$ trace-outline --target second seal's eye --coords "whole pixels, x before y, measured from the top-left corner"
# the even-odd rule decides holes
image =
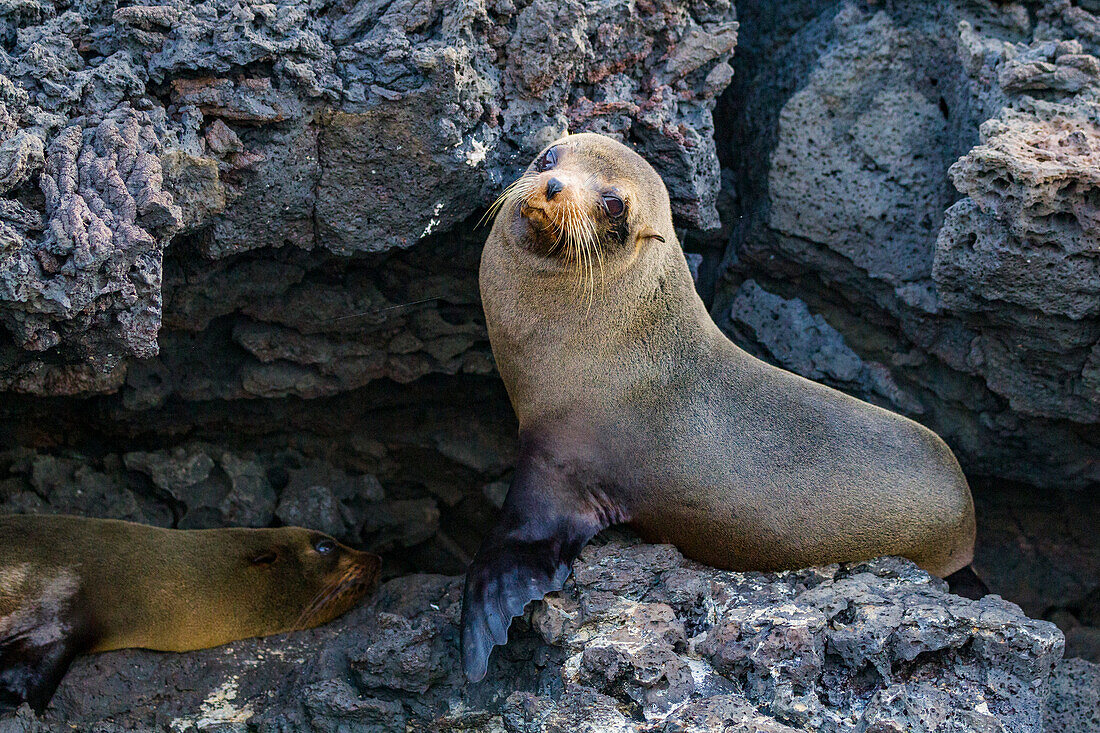
[[[320,554],[325,555],[329,554],[335,550],[337,546],[334,540],[327,538],[320,538],[314,542],[314,549]]]
[[[603,198],[603,202],[608,214],[613,218],[616,218],[622,215],[625,209],[624,203],[619,197],[612,194],[605,194]]]
[[[556,165],[557,161],[557,156],[555,148],[549,148],[538,160],[536,164],[536,169],[540,172],[546,171]]]

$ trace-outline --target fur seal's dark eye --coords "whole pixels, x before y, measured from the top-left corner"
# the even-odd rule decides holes
[[[625,210],[625,206],[622,200],[618,197],[612,194],[605,194],[603,197],[603,201],[606,211],[612,218],[616,218],[621,215],[622,215]]]
[[[331,539],[326,538],[322,538],[314,541],[314,548],[319,554],[326,555],[334,551],[337,547],[336,542]]]
[[[556,165],[557,161],[557,154],[554,148],[549,148],[538,160],[536,164],[536,169],[540,172],[546,171]]]

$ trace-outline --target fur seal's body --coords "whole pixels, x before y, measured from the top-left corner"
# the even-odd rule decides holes
[[[491,345],[519,421],[521,453],[499,523],[487,536],[468,573],[463,613],[463,650],[467,676],[481,679],[493,644],[505,643],[510,620],[531,600],[560,588],[577,553],[596,532],[612,523],[628,522],[650,541],[672,543],[692,558],[720,568],[772,570],[899,554],[943,577],[971,561],[975,526],[970,490],[951,451],[935,434],[912,421],[764,363],[738,348],[717,328],[697,294],[672,225],[667,192],[656,172],[636,152],[606,137],[584,134],[561,139],[535,160],[516,192],[505,197],[481,258],[480,285]],[[596,234],[598,266],[580,289],[571,262],[587,260],[564,254],[578,209],[586,213]],[[555,210],[568,205],[571,219]]]
[[[119,521],[63,516],[0,516],[0,704],[30,703],[38,711],[45,707],[75,655],[132,647],[174,652],[206,648],[245,638],[268,635],[321,625],[345,612],[378,583],[379,557],[353,550],[320,533],[299,528],[253,529],[172,530]]]

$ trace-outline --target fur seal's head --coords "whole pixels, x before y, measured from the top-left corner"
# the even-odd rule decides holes
[[[270,623],[270,615],[278,609],[280,629],[285,631],[315,627],[331,621],[347,611],[378,585],[381,560],[377,555],[355,550],[320,532],[296,527],[266,530],[255,530],[238,561],[244,565],[250,591],[257,594],[256,603]]]
[[[576,282],[590,288],[597,275],[605,276],[629,264],[648,247],[674,240],[668,193],[660,177],[644,158],[618,141],[600,134],[584,133],[563,137],[542,150],[521,177],[504,191],[486,215],[503,218],[505,240],[560,267],[562,271],[576,275]]]

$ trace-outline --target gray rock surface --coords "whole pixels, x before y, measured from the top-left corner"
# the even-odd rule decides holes
[[[975,331],[965,358],[965,367],[983,374],[989,388],[1006,398],[1014,411],[1049,418],[1068,418],[1084,424],[1100,422],[1100,382],[1095,380],[1100,361],[1100,263],[1096,256],[1100,228],[1100,106],[1037,105],[1029,112],[1008,111],[981,126],[982,142],[949,169],[957,188],[969,196],[949,209],[937,243],[932,273],[944,305]],[[1094,56],[1081,56],[1097,64]]]
[[[614,542],[585,549],[566,590],[534,605],[525,621],[516,622],[509,647],[495,654],[486,682],[464,686],[456,656],[460,579],[416,574],[389,581],[371,603],[322,629],[184,655],[127,651],[79,659],[43,719],[35,721],[26,711],[0,718],[0,729],[25,731],[83,729],[243,730],[711,731],[990,730],[1041,731],[1052,669],[1061,656],[1063,637],[1051,623],[1027,619],[1017,607],[993,596],[975,602],[948,595],[943,583],[902,560],[886,558],[867,563],[776,574],[721,572],[687,562],[671,547]],[[1055,685],[1079,679],[1077,666],[1058,670]],[[1061,706],[1048,715],[1073,715]]]
[[[166,248],[187,247],[188,257],[218,258],[287,245],[346,256],[412,247],[430,234],[448,231],[485,207],[543,144],[569,130],[598,130],[630,141],[663,169],[679,219],[694,227],[715,227],[719,179],[710,110],[730,78],[737,25],[730,1],[628,4],[599,0],[566,4],[542,2],[396,3],[285,0],[275,3],[170,0],[128,7],[96,2],[13,4],[0,9],[0,34],[8,40],[0,64],[0,237],[0,321],[13,336],[0,359],[0,388],[47,396],[118,391],[129,359],[156,355],[162,319],[162,261]],[[388,374],[383,347],[330,343],[309,330],[289,334],[263,325],[240,326],[234,337],[266,363],[283,357],[270,344],[289,339],[282,351],[305,352],[349,376],[326,374],[327,386],[298,366],[259,378],[262,395],[291,392],[310,396]]]
[[[889,370],[881,363],[865,362],[844,342],[844,337],[819,314],[812,314],[804,302],[796,299],[788,300],[762,289],[754,280],[745,280],[739,287],[730,306],[727,328],[737,343],[760,356],[772,359],[791,371],[842,390],[863,395],[872,401],[895,409],[902,405],[909,414],[922,414],[925,410],[917,398],[903,391],[894,380]]]
[[[1058,731],[1072,731],[1084,733],[1094,733],[1100,730],[1100,666],[1080,659],[1067,659],[1055,667],[1050,680],[1051,693],[1047,703],[1045,730],[1051,733]]]
[[[713,313],[732,334],[743,334],[757,307],[746,302],[746,281],[824,320],[861,362],[881,372],[878,380],[852,372],[852,378],[824,375],[835,385],[922,421],[947,438],[968,471],[1047,485],[1085,487],[1100,481],[1100,385],[1096,378],[1100,339],[1096,154],[1100,147],[1100,67],[1095,40],[1097,17],[1086,5],[1001,3],[978,0],[939,0],[933,3],[803,2],[783,11],[742,8],[742,33],[726,138],[738,185],[734,228]],[[766,358],[816,379],[815,339],[793,321],[750,343]]]

